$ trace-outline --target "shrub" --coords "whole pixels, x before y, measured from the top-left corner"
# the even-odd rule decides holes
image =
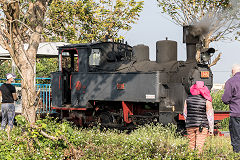
[[[213,107],[215,111],[229,111],[229,106],[224,104],[221,99],[222,96],[224,92],[224,90],[220,90],[211,94],[213,101],[212,100]],[[225,131],[229,130],[229,118],[227,118],[218,123],[218,126],[222,129],[220,130],[225,130]]]
[[[212,101],[214,109],[214,110],[219,111],[229,111],[229,106],[224,104],[221,99],[224,92],[224,90],[220,90],[216,92],[214,92],[211,94],[213,101]]]
[[[176,132],[176,127],[172,125],[165,127],[159,124],[155,125],[149,125],[141,126],[137,129],[129,133],[117,130],[101,129],[97,126],[92,128],[78,128],[72,125],[71,123],[64,121],[60,123],[49,117],[45,119],[38,120],[35,126],[29,126],[22,117],[16,117],[18,125],[11,131],[11,139],[8,140],[6,131],[1,131],[0,138],[0,159],[57,159],[61,160],[66,159],[124,159],[128,160],[133,159],[210,159],[236,159],[239,155],[232,152],[229,138],[223,137],[210,137],[208,138],[202,155],[198,155],[196,152],[188,150],[188,142],[187,138],[180,135]],[[47,135],[42,134],[42,132],[46,133]]]

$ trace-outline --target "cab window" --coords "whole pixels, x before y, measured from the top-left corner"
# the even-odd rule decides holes
[[[69,51],[63,51],[62,54],[62,60],[61,64],[63,72],[64,71],[73,72],[77,72],[78,70],[78,55],[76,51],[75,50],[71,50]]]
[[[100,49],[92,49],[91,53],[89,57],[89,65],[92,66],[99,66],[100,65],[101,57],[101,53]]]

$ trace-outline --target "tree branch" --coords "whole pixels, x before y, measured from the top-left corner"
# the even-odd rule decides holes
[[[209,68],[217,64],[218,61],[220,60],[222,53],[219,53],[218,55],[210,65],[208,65]]]

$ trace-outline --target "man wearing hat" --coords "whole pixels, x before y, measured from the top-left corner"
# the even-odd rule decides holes
[[[15,110],[14,101],[18,100],[17,99],[17,96],[15,87],[11,84],[11,83],[15,80],[13,79],[17,77],[13,74],[9,73],[6,76],[7,80],[6,83],[2,84],[0,87],[0,95],[2,95],[2,105],[1,103],[2,119],[1,128],[3,131],[6,127],[7,123],[7,121],[10,128],[11,130],[13,127],[13,123],[15,115]]]

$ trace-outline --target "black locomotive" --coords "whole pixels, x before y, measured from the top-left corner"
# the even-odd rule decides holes
[[[59,52],[59,71],[52,73],[52,104],[53,108],[61,112],[61,116],[70,118],[81,125],[88,125],[96,123],[100,123],[105,126],[118,127],[127,126],[127,124],[142,124],[150,122],[159,122],[165,124],[179,122],[178,115],[182,112],[185,100],[189,92],[189,87],[197,81],[201,80],[211,89],[213,82],[213,75],[208,65],[209,58],[215,50],[213,48],[202,50],[200,63],[196,61],[196,47],[201,46],[201,39],[203,34],[203,30],[194,26],[185,26],[183,30],[184,32],[184,43],[186,43],[187,53],[187,61],[177,61],[177,42],[168,40],[158,41],[156,44],[156,61],[149,61],[149,47],[144,45],[130,46],[126,43],[122,42],[105,42],[67,45],[58,48]]]

